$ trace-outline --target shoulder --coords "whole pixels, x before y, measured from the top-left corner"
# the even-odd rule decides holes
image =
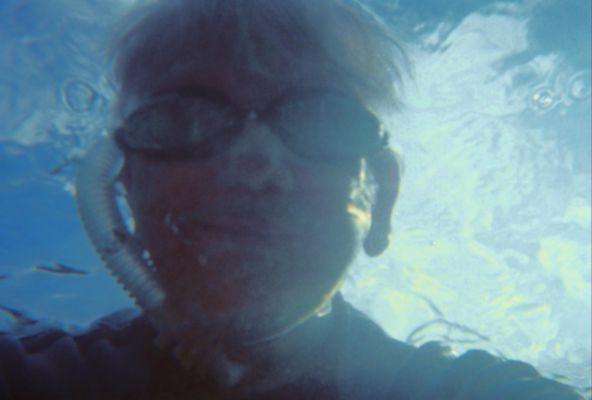
[[[152,345],[154,333],[145,319],[134,310],[123,310],[95,321],[87,330],[80,332],[73,332],[63,327],[38,324],[16,332],[0,332],[0,398],[31,399],[58,399],[98,398],[105,393],[125,393],[129,387],[147,380],[149,372],[147,367]]]
[[[568,386],[544,377],[530,364],[516,360],[502,359],[482,350],[471,350],[459,357],[454,357],[448,352],[446,347],[436,342],[430,342],[418,348],[397,372],[393,380],[391,392],[397,398],[412,398],[418,400],[438,399],[445,400],[495,400],[499,399],[560,400],[576,400],[583,398]]]
[[[481,350],[471,350],[458,357],[454,356],[446,346],[437,342],[429,342],[420,347],[415,347],[390,337],[375,323],[340,297],[333,302],[339,323],[340,349],[337,383],[343,400],[363,399],[466,400],[526,399],[531,400],[573,400],[584,399],[568,386],[541,376],[532,365],[520,361],[503,359]]]

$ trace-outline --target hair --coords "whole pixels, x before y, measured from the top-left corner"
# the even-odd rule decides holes
[[[153,2],[140,8],[124,20],[127,26],[115,42],[114,57],[115,76],[120,86],[120,103],[127,92],[144,93],[160,79],[185,70],[198,74],[205,72],[222,75],[221,81],[232,79],[247,83],[251,76],[271,82],[281,80],[303,85],[310,79],[339,81],[343,90],[352,92],[372,109],[397,108],[403,73],[407,71],[408,62],[402,47],[387,26],[356,0],[168,0]]]

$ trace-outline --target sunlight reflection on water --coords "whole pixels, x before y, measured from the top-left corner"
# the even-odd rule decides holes
[[[438,16],[433,20],[408,19],[409,53],[415,64],[415,79],[407,86],[405,111],[387,117],[406,165],[401,195],[394,217],[393,246],[387,254],[373,261],[360,256],[344,289],[347,297],[377,320],[393,336],[419,343],[436,338],[448,341],[459,351],[476,346],[534,363],[543,370],[563,373],[582,386],[589,385],[590,367],[590,111],[590,60],[585,65],[572,60],[567,49],[535,46],[546,40],[533,30],[539,18],[537,2],[514,3],[506,6],[453,10],[458,19]],[[130,303],[105,274],[78,225],[70,193],[73,162],[90,141],[106,128],[113,87],[101,43],[113,31],[113,22],[131,1],[55,1],[53,10],[40,0],[23,5],[11,0],[0,5],[0,119],[2,217],[7,226],[0,233],[0,304],[42,316],[81,323]],[[90,275],[82,277],[47,276],[32,267],[55,263],[85,268]],[[402,15],[419,15],[419,9],[402,1],[399,9],[387,9]],[[0,312],[0,327],[11,322]],[[590,36],[580,38],[589,49]]]

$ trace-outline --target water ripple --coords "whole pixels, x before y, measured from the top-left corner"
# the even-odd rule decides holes
[[[71,110],[78,113],[85,113],[94,111],[96,105],[99,97],[97,93],[90,84],[81,80],[71,80],[64,85],[62,89],[63,100],[67,107]]]
[[[569,94],[572,99],[577,100],[585,100],[590,98],[591,92],[591,72],[592,71],[588,70],[577,72],[570,80],[569,83]]]

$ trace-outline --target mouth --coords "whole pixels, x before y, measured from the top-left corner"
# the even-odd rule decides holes
[[[171,217],[170,213],[165,219],[165,222],[176,235],[186,239],[194,238],[197,235],[201,237],[230,238],[237,240],[243,239],[247,240],[268,241],[281,235],[278,229],[273,227],[269,220],[256,214],[242,215],[218,215],[211,213],[199,212],[201,213],[191,212],[181,214],[176,217]]]
[[[216,235],[223,235],[240,238],[268,239],[274,236],[268,224],[261,223],[255,220],[236,220],[231,222],[229,221],[220,222],[212,221],[198,221],[193,225],[193,229],[207,234]]]

